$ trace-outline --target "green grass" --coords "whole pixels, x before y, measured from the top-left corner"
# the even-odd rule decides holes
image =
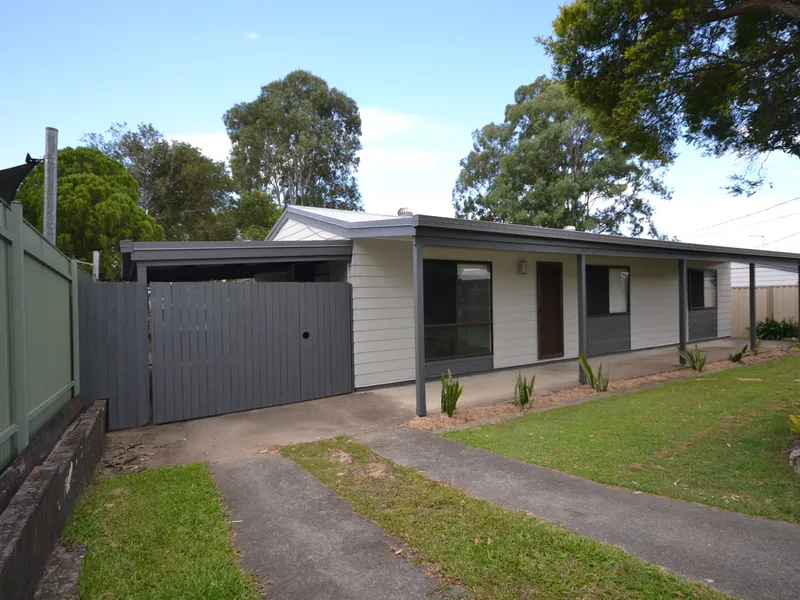
[[[731,370],[705,374],[701,377],[512,419],[493,425],[446,433],[446,437],[486,450],[605,483],[724,508],[748,514],[800,523],[800,477],[793,475],[787,460],[788,414],[800,412],[800,354]],[[741,381],[737,378],[757,378],[763,381]]]
[[[351,503],[357,511],[375,522],[385,531],[405,541],[415,557],[427,563],[449,583],[462,586],[468,597],[484,599],[532,599],[551,600],[569,598],[605,599],[662,598],[724,599],[729,596],[701,585],[687,582],[664,570],[635,558],[618,548],[566,531],[559,527],[485,501],[472,498],[462,491],[426,478],[414,469],[401,467],[376,455],[368,448],[345,438],[286,447],[282,451]]]
[[[82,599],[260,599],[255,578],[240,571],[237,553],[232,544],[226,512],[206,464],[192,464],[100,479],[83,494],[61,537],[87,543],[87,552],[79,579],[79,589]]]

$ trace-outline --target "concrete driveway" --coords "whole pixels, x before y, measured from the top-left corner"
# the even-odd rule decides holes
[[[265,455],[233,463],[217,463],[212,468],[229,510],[236,535],[236,544],[242,551],[243,567],[258,575],[264,587],[264,597],[273,600],[370,600],[378,597],[388,600],[430,600],[458,597],[458,590],[443,589],[440,579],[426,575],[426,568],[403,557],[403,544],[380,530],[376,525],[354,512],[353,507],[293,461],[273,455]]]
[[[200,461],[234,461],[257,455],[268,447],[315,440],[341,435],[359,435],[403,424],[415,417],[415,385],[399,385],[376,390],[208,418],[109,433],[109,440],[112,445],[127,445],[140,443],[145,451],[152,455],[147,464],[154,466]],[[536,374],[536,394],[547,393],[577,386],[578,361],[568,360],[519,369],[512,369],[461,377],[466,389],[459,405],[468,407],[512,401],[516,373]],[[678,368],[677,353],[673,346],[658,349],[616,354],[592,359],[593,364],[603,363],[609,369],[612,380],[649,375]],[[732,350],[739,350],[747,341],[726,339],[702,343],[700,347],[708,353],[709,362],[725,359]],[[439,413],[439,381],[430,381],[427,385],[428,409],[431,414]],[[774,347],[774,343],[764,342],[765,349]]]

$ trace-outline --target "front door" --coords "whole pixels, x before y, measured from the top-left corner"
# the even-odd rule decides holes
[[[560,357],[564,356],[563,331],[563,304],[562,263],[537,262],[537,294],[538,316],[538,356],[539,360]]]

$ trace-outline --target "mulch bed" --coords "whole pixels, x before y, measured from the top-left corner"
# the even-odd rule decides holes
[[[524,409],[512,402],[460,409],[450,418],[443,414],[437,414],[411,420],[404,426],[427,431],[438,431],[477,421],[488,421],[522,415],[530,410],[543,409],[573,402],[592,396],[603,394],[595,391],[587,385],[583,385],[533,397],[530,405]],[[728,369],[746,364],[753,364],[784,356],[793,349],[787,348],[760,352],[757,356],[748,355],[739,363],[724,360],[706,364],[703,373],[696,372],[687,367],[682,367],[650,375],[626,379],[615,380],[609,383],[608,392],[626,391],[656,385],[666,381],[690,378],[703,374]]]

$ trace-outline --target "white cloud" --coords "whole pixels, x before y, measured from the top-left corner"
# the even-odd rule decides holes
[[[253,32],[248,32],[244,34],[244,37],[249,40],[256,40],[260,39],[261,35],[259,33]]]
[[[409,207],[416,213],[445,216],[452,216],[451,191],[459,170],[458,162],[469,150],[471,139],[468,131],[463,131],[442,119],[374,107],[361,108],[363,149],[359,154],[361,160],[358,177],[365,208],[369,212],[393,214],[401,207]]]
[[[168,136],[170,140],[185,142],[197,147],[207,156],[218,161],[228,161],[231,147],[230,140],[226,133],[197,133],[193,134],[183,134]]]
[[[362,122],[362,142],[367,142],[392,136],[406,135],[420,129],[423,125],[421,117],[395,111],[369,107],[365,107],[360,110]]]

